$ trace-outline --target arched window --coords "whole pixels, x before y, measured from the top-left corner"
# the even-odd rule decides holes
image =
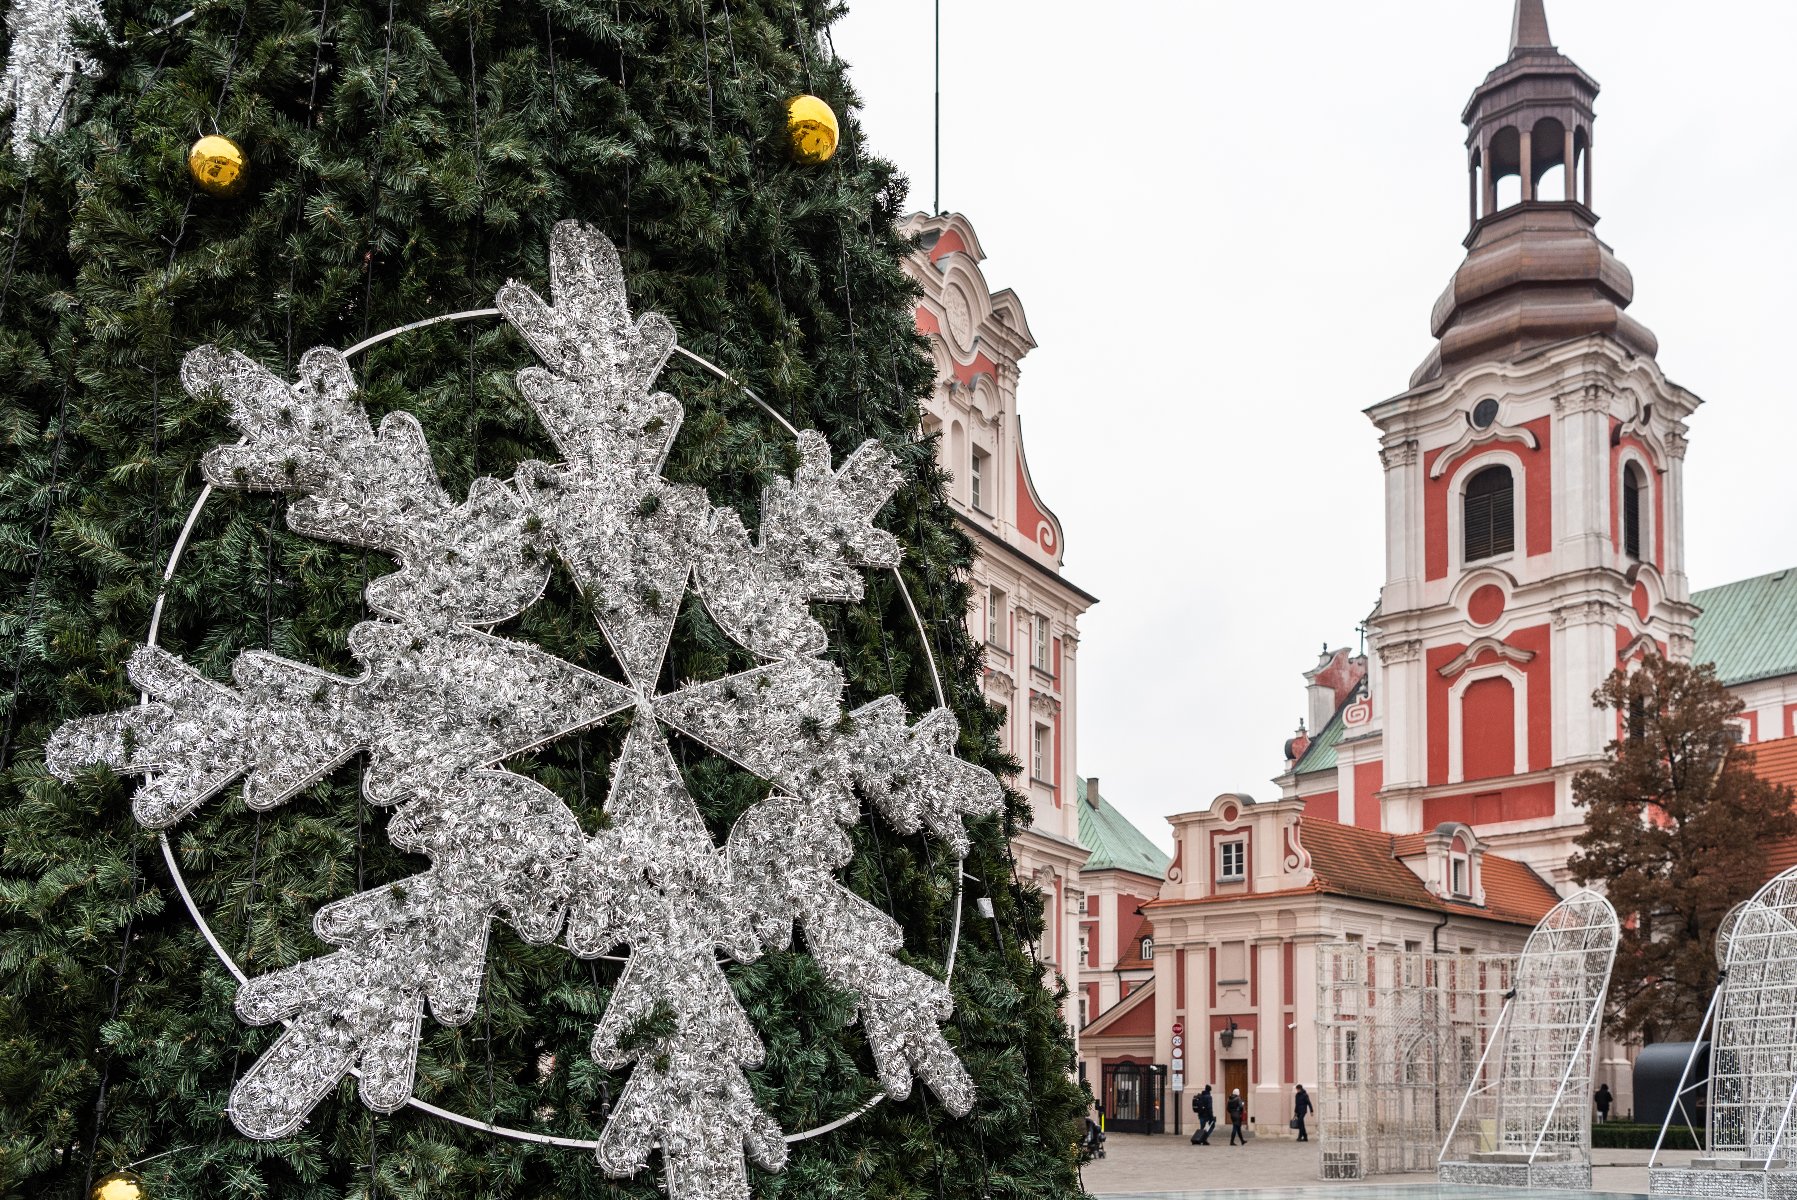
[[[1467,483],[1463,501],[1463,559],[1470,562],[1511,553],[1514,549],[1514,483],[1509,467],[1493,464],[1477,472]]]
[[[1152,961],[1154,954],[1154,947],[1152,937],[1143,937],[1140,941],[1140,958],[1144,961]]]
[[[1624,551],[1631,558],[1638,560],[1642,558],[1642,531],[1641,510],[1645,481],[1638,465],[1632,462],[1624,468],[1622,496],[1622,527]]]

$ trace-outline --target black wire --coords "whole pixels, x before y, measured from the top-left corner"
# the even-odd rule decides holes
[[[708,128],[708,134],[715,134],[714,120],[715,122],[714,94],[711,73],[711,59],[708,30],[709,16],[704,0],[699,0],[701,18],[700,23],[706,85]]]
[[[9,764],[20,704],[20,691],[31,628],[35,625],[43,565],[47,554],[49,528],[58,478],[66,423],[66,410],[71,381],[66,374],[59,400],[51,452],[49,477],[46,483],[26,607],[26,626],[17,640],[4,733],[0,738],[0,770],[4,770]]]
[[[363,308],[363,336],[367,335],[372,327],[372,290],[375,237],[380,206],[385,138],[389,117],[389,99],[392,87],[391,64],[395,0],[387,0],[384,52],[373,165],[370,175],[370,197],[365,239],[365,250],[363,266],[365,281]]]
[[[139,882],[137,840],[132,838],[130,892],[127,902],[126,919],[118,965],[115,969],[110,1008],[105,1025],[116,1019],[120,1007],[123,981],[132,939]],[[101,1075],[96,1096],[92,1132],[87,1156],[86,1175],[81,1193],[84,1198],[92,1191],[99,1139],[105,1122],[105,1103],[110,1084],[110,1073],[114,1055],[109,1047],[103,1058]]]
[[[26,216],[34,176],[28,175],[23,183],[15,215],[14,229],[3,280],[0,280],[0,322],[3,322],[15,272],[16,261],[25,226]]]

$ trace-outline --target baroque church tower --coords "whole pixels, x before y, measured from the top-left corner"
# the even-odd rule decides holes
[[[1612,670],[1649,651],[1689,658],[1694,618],[1684,560],[1682,478],[1687,419],[1701,401],[1659,371],[1655,336],[1626,312],[1634,291],[1630,273],[1597,234],[1593,197],[1595,81],[1551,43],[1542,0],[1517,0],[1507,58],[1475,89],[1465,109],[1469,201],[1467,254],[1430,315],[1436,345],[1413,374],[1409,389],[1366,410],[1380,431],[1386,503],[1386,580],[1370,626],[1369,696],[1340,742],[1343,818],[1404,835],[1462,822],[1483,842],[1525,859],[1558,883],[1582,820],[1572,801],[1572,775],[1600,758],[1618,731],[1618,715],[1593,708],[1591,694]]]

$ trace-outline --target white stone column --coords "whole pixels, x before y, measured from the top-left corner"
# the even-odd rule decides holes
[[[1316,1034],[1317,976],[1317,937],[1294,938],[1294,1011],[1289,1019],[1297,1024],[1294,1033],[1294,1073],[1296,1080],[1314,1092],[1322,1081],[1318,1076],[1318,1051]]]
[[[1610,537],[1610,453],[1608,433],[1609,398],[1601,384],[1586,381],[1575,393],[1562,398],[1560,418],[1552,425],[1557,443],[1551,448],[1554,483],[1553,524],[1558,533],[1554,569],[1559,572],[1602,567],[1613,559]]]
[[[1423,572],[1423,544],[1422,477],[1417,446],[1413,440],[1406,439],[1388,444],[1381,451],[1385,482],[1386,584],[1381,598],[1388,610],[1397,611],[1418,607],[1420,600],[1419,589]]]
[[[1256,940],[1252,949],[1258,960],[1257,1032],[1256,1039],[1259,1073],[1249,1111],[1256,1116],[1256,1128],[1262,1135],[1282,1136],[1290,1114],[1284,1079],[1284,1050],[1286,1018],[1283,1013],[1283,938],[1274,937]]]
[[[1688,441],[1683,429],[1678,427],[1666,436],[1667,460],[1660,484],[1664,490],[1665,536],[1666,558],[1664,577],[1668,600],[1678,603],[1688,602],[1690,593],[1685,558],[1685,506],[1683,486],[1683,471]]]

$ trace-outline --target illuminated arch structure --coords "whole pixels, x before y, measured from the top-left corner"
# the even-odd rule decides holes
[[[1704,1151],[1685,1168],[1657,1164],[1674,1114],[1668,1113],[1649,1171],[1652,1194],[1698,1197],[1797,1197],[1797,1170],[1791,1160],[1797,1145],[1797,867],[1775,877],[1726,917],[1718,934],[1717,954],[1724,973],[1682,1075],[1674,1111],[1692,1118],[1685,1101],[1700,1088],[1706,1091]],[[1697,1079],[1696,1048],[1711,1043],[1710,1073],[1707,1082]]]
[[[1317,1048],[1319,1061],[1315,1099],[1321,1148],[1320,1177],[1325,1180],[1361,1179],[1374,1175],[1435,1170],[1437,1145],[1494,1029],[1513,978],[1516,956],[1411,951],[1351,941],[1318,944]]]
[[[1438,1178],[1444,1183],[1484,1186],[1589,1189],[1591,1185],[1590,1092],[1605,995],[1616,951],[1619,927],[1612,905],[1595,891],[1583,890],[1561,902],[1535,927],[1517,964],[1514,985],[1438,1155]]]

